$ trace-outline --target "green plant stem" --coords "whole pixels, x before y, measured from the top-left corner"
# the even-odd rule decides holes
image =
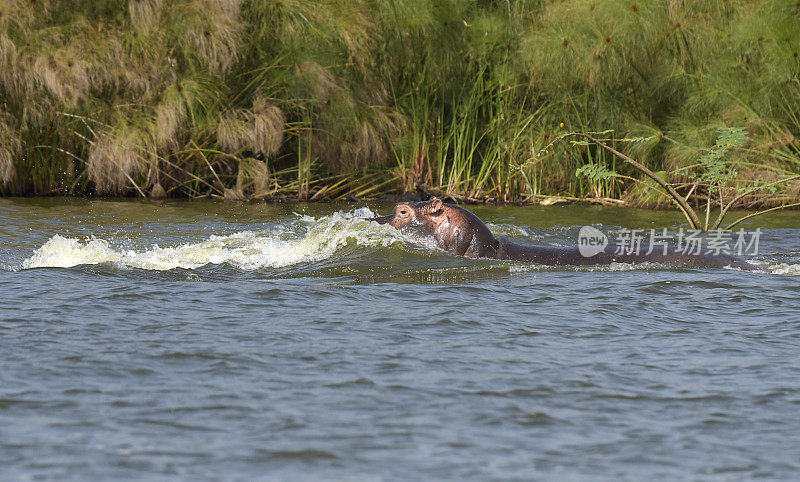
[[[738,201],[747,195],[760,190],[776,185],[796,179],[800,179],[800,175],[794,175],[787,178],[772,182],[752,189],[746,190],[733,198],[725,206],[721,208],[720,212],[712,228],[713,229],[718,229],[721,224],[724,217],[732,206]]]
[[[696,213],[682,197],[674,189],[674,188],[646,167],[628,156],[612,148],[588,134],[575,132],[566,135],[571,135],[583,137],[589,140],[623,160],[642,172],[664,188],[669,194],[671,199],[675,202],[688,221],[692,229],[699,229],[702,225]]]
[[[744,216],[729,224],[722,229],[729,230],[740,223],[744,221],[753,217],[758,216],[770,212],[778,210],[785,209],[792,207],[800,206],[800,202],[796,202],[798,203],[794,203],[778,206],[760,211]]]

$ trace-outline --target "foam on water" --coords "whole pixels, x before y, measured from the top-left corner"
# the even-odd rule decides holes
[[[369,209],[364,208],[348,213],[338,212],[318,219],[303,215],[291,221],[294,227],[306,228],[303,234],[293,234],[298,230],[281,225],[264,232],[244,231],[225,236],[210,236],[207,240],[170,247],[153,246],[142,250],[130,250],[115,248],[112,242],[97,238],[84,241],[59,235],[53,236],[30,257],[21,264],[23,269],[46,267],[69,267],[88,264],[113,263],[119,266],[162,271],[178,268],[193,269],[209,264],[227,263],[245,270],[285,267],[292,264],[314,262],[329,258],[351,241],[362,247],[386,246],[403,242],[395,230],[390,227],[359,219],[375,216]]]
[[[779,263],[771,267],[770,268],[773,274],[790,275],[800,275],[800,264]]]

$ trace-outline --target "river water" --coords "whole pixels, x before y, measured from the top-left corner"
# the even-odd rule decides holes
[[[758,254],[747,257],[774,273],[651,265],[557,268],[502,261],[459,258],[406,240],[389,227],[356,219],[390,212],[390,204],[317,205],[0,198],[0,480],[182,479],[377,480],[415,479],[684,480],[796,479],[800,474],[800,276],[800,212],[785,212],[754,220],[746,228],[762,227]],[[605,228],[679,228],[682,220],[676,212],[588,207],[480,207],[472,209],[496,232],[537,244],[570,245],[582,224]]]

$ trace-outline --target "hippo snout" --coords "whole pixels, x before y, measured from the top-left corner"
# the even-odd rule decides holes
[[[368,221],[372,221],[376,222],[380,224],[386,224],[391,222],[394,216],[393,213],[392,215],[380,216],[382,217],[369,218],[365,219]]]

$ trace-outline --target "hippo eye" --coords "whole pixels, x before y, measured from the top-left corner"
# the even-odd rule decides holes
[[[400,210],[400,214],[403,214],[404,215],[408,213],[408,211],[406,210]]]

